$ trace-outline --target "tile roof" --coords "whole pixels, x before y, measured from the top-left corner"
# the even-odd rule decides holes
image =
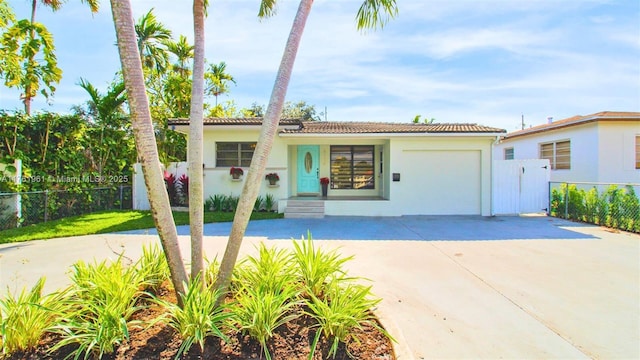
[[[578,115],[546,124],[536,126],[526,129],[520,130],[507,134],[504,139],[507,139],[543,132],[551,131],[557,129],[598,121],[640,121],[640,112],[620,112],[604,111],[584,116]]]
[[[290,126],[280,131],[281,134],[394,134],[410,133],[412,134],[429,133],[506,133],[504,129],[489,127],[477,124],[461,123],[424,124],[418,123],[393,123],[371,122],[344,122],[322,121],[302,121],[299,119],[280,119],[280,126]],[[244,126],[253,125],[258,126],[262,124],[262,118],[204,118],[204,125],[210,126],[237,125]],[[185,125],[189,125],[189,118],[168,119],[168,126]]]
[[[314,121],[308,121],[302,123],[301,127],[297,129],[285,129],[280,133],[287,134],[378,134],[423,133],[502,133],[507,131],[501,129],[474,124],[456,123],[430,124],[408,123],[390,123],[368,122],[336,122]]]
[[[259,126],[262,125],[262,117],[255,117],[253,118],[204,118],[204,125],[220,126],[227,125],[255,125]],[[175,118],[173,119],[168,119],[168,125],[189,125],[189,118]],[[280,125],[300,125],[300,119],[288,118],[281,118],[280,121]]]

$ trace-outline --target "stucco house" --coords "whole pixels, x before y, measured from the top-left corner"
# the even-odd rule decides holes
[[[271,186],[265,179],[260,195],[272,194],[278,200],[278,210],[289,217],[336,215],[378,216],[471,214],[489,216],[491,212],[491,180],[492,146],[505,130],[474,124],[433,124],[303,121],[295,119],[281,119],[265,173],[277,173],[280,180],[276,186]],[[243,180],[234,181],[229,174],[230,167],[240,167],[247,172],[262,123],[262,118],[209,118],[204,120],[204,184],[205,198],[215,194],[240,195]],[[189,119],[171,119],[168,126],[187,135]],[[324,177],[329,178],[328,196],[322,199],[320,180]]]
[[[548,123],[506,134],[494,148],[494,159],[549,159],[551,166],[551,182],[581,182],[604,183],[640,183],[640,112],[614,112],[606,111],[584,116],[579,115],[556,121],[549,118]]]

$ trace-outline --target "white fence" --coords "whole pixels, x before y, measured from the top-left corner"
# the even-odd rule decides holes
[[[550,169],[549,160],[539,159],[533,159],[529,160],[493,160],[493,183],[492,190],[493,198],[492,215],[515,215],[529,213],[537,213],[548,212]]]

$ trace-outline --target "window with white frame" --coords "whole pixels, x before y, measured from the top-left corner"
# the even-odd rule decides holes
[[[256,146],[256,142],[218,142],[216,145],[216,167],[245,167],[249,166]]]
[[[513,160],[514,158],[514,148],[512,147],[510,148],[505,148],[504,151],[504,160]]]
[[[557,170],[562,169],[571,169],[571,161],[570,140],[564,140],[548,143],[540,144],[540,158],[549,160],[551,165],[551,169]]]

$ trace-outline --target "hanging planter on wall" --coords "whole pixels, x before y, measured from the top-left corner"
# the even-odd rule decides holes
[[[237,181],[239,181],[244,173],[243,169],[238,167],[231,167],[230,172],[230,174],[232,178],[232,180]]]

